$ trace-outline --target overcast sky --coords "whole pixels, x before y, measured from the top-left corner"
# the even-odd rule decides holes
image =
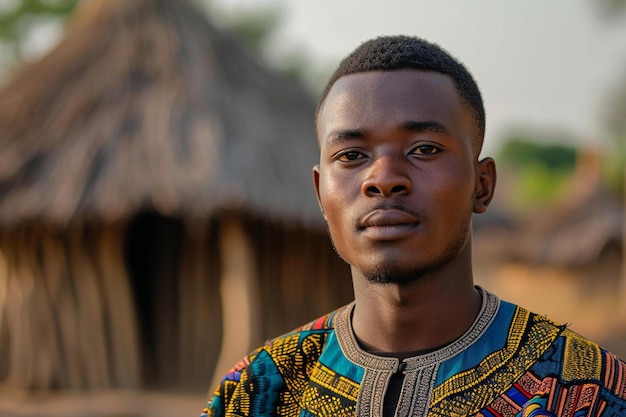
[[[303,48],[317,67],[332,70],[339,60],[364,40],[384,34],[414,34],[439,44],[465,63],[476,79],[483,94],[487,111],[487,152],[495,147],[498,139],[512,126],[525,125],[541,131],[564,131],[579,142],[600,143],[607,140],[601,125],[601,108],[609,89],[615,85],[619,76],[626,77],[626,16],[619,22],[608,24],[593,5],[596,0],[528,0],[518,1],[492,0],[376,0],[211,0],[221,9],[248,11],[266,4],[278,5],[284,12],[282,25],[277,32],[275,46],[280,49]]]
[[[579,144],[602,145],[610,142],[602,126],[602,110],[607,96],[621,78],[626,81],[626,14],[612,23],[605,20],[595,6],[600,0],[301,0],[198,0],[212,3],[218,9],[230,13],[248,12],[272,6],[280,8],[282,15],[281,25],[276,31],[273,43],[277,56],[286,51],[301,49],[310,59],[313,72],[326,78],[344,56],[365,40],[385,34],[404,34],[417,35],[439,44],[465,63],[476,79],[483,93],[487,114],[486,152],[493,152],[504,135],[518,125],[541,132],[562,132]],[[35,55],[39,53],[37,49],[45,49],[57,28],[42,25],[34,35]],[[13,1],[0,0],[0,7]]]

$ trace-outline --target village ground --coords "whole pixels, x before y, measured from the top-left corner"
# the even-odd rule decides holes
[[[551,268],[531,267],[523,265],[508,264],[493,267],[488,271],[478,271],[477,283],[505,299],[525,306],[558,322],[569,323],[572,329],[598,342],[622,357],[626,357],[626,314],[619,314],[626,311],[626,303],[620,302],[618,281],[612,278],[606,278],[602,272],[595,271],[582,278]],[[52,394],[24,393],[0,386],[0,417],[163,417],[198,416],[209,393],[181,393],[171,392],[106,390],[87,393],[63,392]]]

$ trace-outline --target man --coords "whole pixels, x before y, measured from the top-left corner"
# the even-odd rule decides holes
[[[364,43],[342,62],[323,93],[315,116],[321,163],[313,169],[315,190],[336,251],[351,267],[355,301],[295,331],[271,341],[248,356],[225,377],[202,415],[224,416],[626,416],[626,364],[611,354],[562,326],[502,300],[473,284],[471,252],[471,216],[486,211],[492,198],[496,180],[495,164],[491,158],[479,159],[485,128],[485,115],[479,90],[465,67],[437,46],[417,38],[397,36],[379,38]]]

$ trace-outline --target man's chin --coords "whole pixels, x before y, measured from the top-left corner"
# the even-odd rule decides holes
[[[413,283],[419,280],[424,275],[423,271],[391,270],[375,270],[364,273],[365,278],[371,283],[380,284],[393,284],[404,285]]]

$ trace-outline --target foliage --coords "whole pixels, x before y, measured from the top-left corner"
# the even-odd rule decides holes
[[[257,51],[262,51],[266,46],[268,40],[277,28],[282,17],[280,10],[275,7],[268,7],[263,9],[242,13],[233,14],[228,17],[228,28],[239,36],[240,39],[249,47]]]
[[[603,17],[607,20],[616,20],[626,15],[626,0],[600,0],[598,1],[594,1],[595,6],[598,8]]]
[[[69,14],[81,0],[0,0],[0,42],[8,49],[11,56],[0,57],[11,64],[23,62],[25,46],[29,41],[30,35],[37,27],[50,22],[62,23]],[[244,11],[231,9],[227,10],[217,10],[217,5],[208,0],[189,0],[200,9],[211,15],[218,15],[219,19],[214,19],[236,34],[253,52],[265,57],[269,57],[269,45],[272,37],[280,26],[283,16],[283,10],[276,6],[266,5]],[[295,79],[306,84],[306,75],[311,69],[311,61],[300,48],[285,52],[281,57],[274,57],[270,58],[274,68]],[[6,63],[0,62],[0,72],[5,69]]]
[[[561,144],[557,144],[550,141],[544,144],[517,136],[513,136],[506,141],[500,152],[499,156],[500,160],[517,168],[525,166],[532,163],[540,165],[549,171],[568,170],[573,169],[576,163],[576,156],[577,152],[575,147]]]
[[[270,66],[304,85],[310,84],[306,77],[312,75],[312,64],[310,59],[305,53],[303,49],[293,48],[283,52],[278,56],[272,48],[272,42],[276,33],[284,19],[284,8],[276,4],[269,4],[243,11],[233,9],[219,10],[209,2],[208,13],[213,14],[218,14],[228,30],[234,33],[256,54],[267,60]],[[195,0],[196,4],[201,5],[201,0]]]
[[[498,165],[507,180],[509,189],[513,190],[509,196],[509,203],[514,210],[523,211],[540,206],[547,206],[557,201],[561,197],[562,192],[573,172],[576,164],[577,152],[576,147],[555,143],[552,138],[540,142],[528,139],[520,135],[515,135],[506,140],[498,155]]]
[[[624,178],[625,173],[624,169],[626,162],[626,153],[623,148],[621,149],[615,149],[608,154],[602,165],[602,177],[609,190],[617,197],[623,197],[625,187]],[[620,144],[626,144],[626,138],[621,138],[617,143],[615,147],[618,148]]]
[[[61,20],[76,7],[80,0],[16,0],[14,1],[5,1],[0,11],[0,40],[8,45],[17,60],[22,59],[22,52],[24,45],[24,40],[28,38],[28,34],[39,24],[46,20],[51,21],[57,21]]]

